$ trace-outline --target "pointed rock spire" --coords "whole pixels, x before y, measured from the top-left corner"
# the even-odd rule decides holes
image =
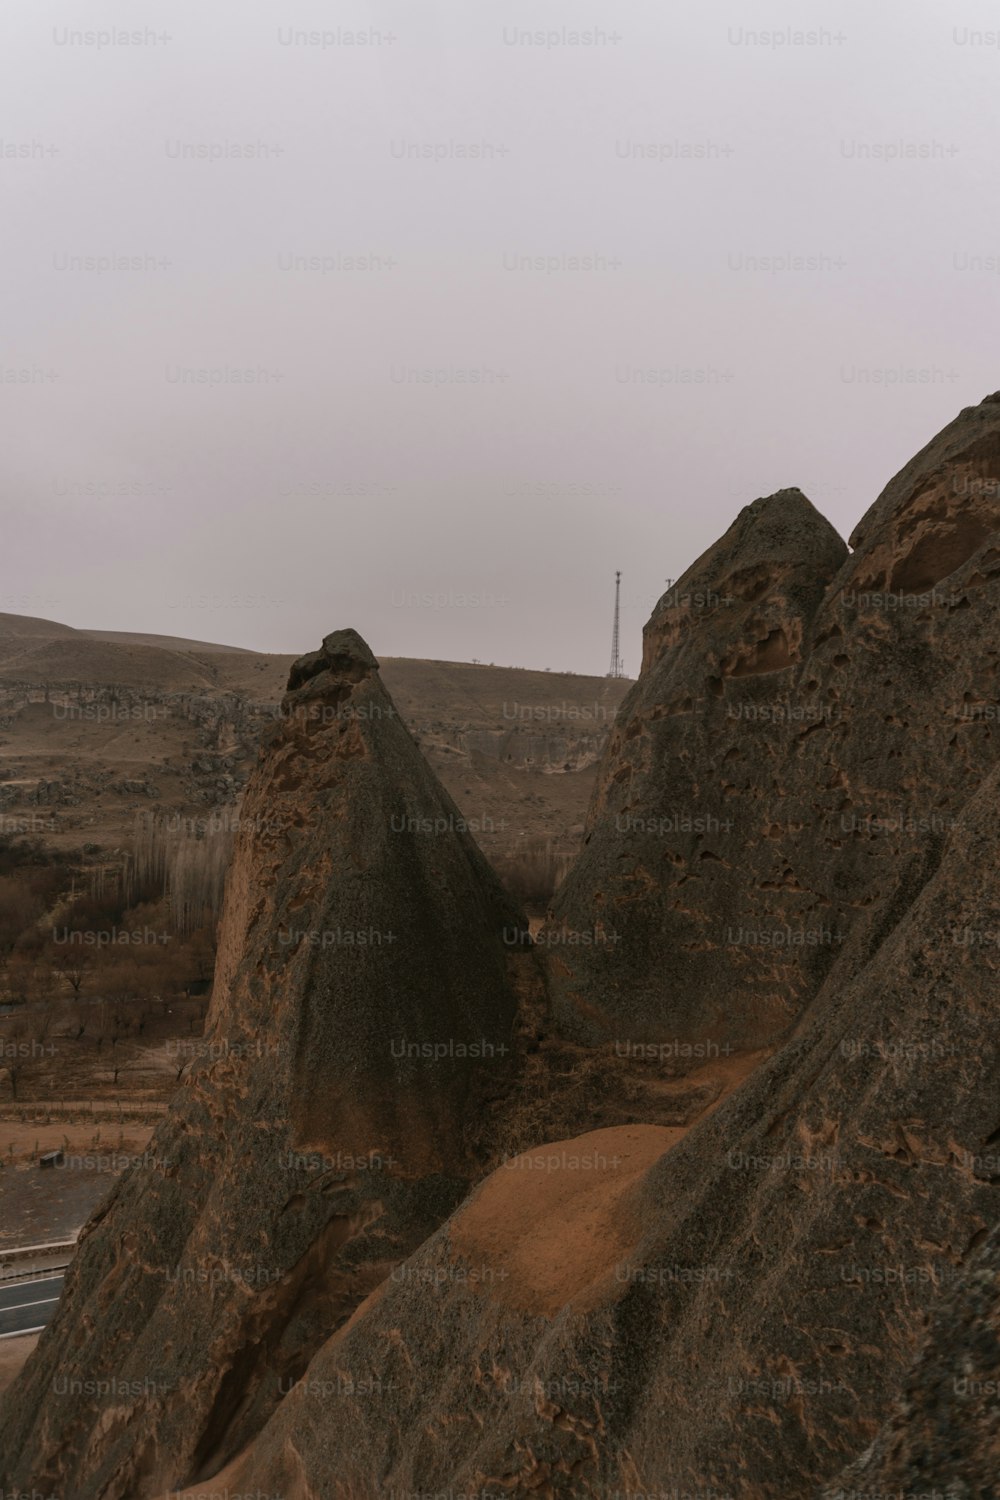
[[[329,1334],[454,1207],[480,1169],[469,1141],[484,1097],[503,1093],[516,1003],[508,973],[511,934],[524,926],[396,712],[368,646],[352,631],[341,631],[292,667],[287,695],[244,799],[222,921],[215,991],[204,1039],[192,1044],[193,1065],[142,1160],[129,1170],[85,1230],[58,1312],[3,1406],[0,1490],[55,1492],[64,1500],[144,1500],[216,1470],[247,1444]]]

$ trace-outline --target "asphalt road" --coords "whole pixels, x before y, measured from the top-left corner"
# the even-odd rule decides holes
[[[36,1331],[46,1325],[53,1315],[63,1287],[64,1274],[60,1272],[53,1275],[7,1284],[0,1283],[0,1336]]]

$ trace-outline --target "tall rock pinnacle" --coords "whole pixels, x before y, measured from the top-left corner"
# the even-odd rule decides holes
[[[222,922],[215,995],[200,1053],[142,1161],[130,1169],[84,1232],[59,1311],[3,1408],[0,1489],[55,1492],[64,1500],[136,1500],[213,1472],[249,1440],[322,1342],[459,1201],[478,1170],[468,1140],[481,1098],[503,1088],[515,1006],[503,932],[522,923],[397,715],[368,648],[353,631],[341,631],[294,665],[280,715],[246,794]]]
[[[537,1148],[502,1164],[325,1347],[243,1456],[213,1485],[288,1496],[446,1493],[593,1498],[618,1493],[728,1495],[767,1500],[849,1493],[923,1493],[952,1481],[955,1494],[987,1494],[996,1470],[997,1295],[996,1205],[1000,1010],[997,1005],[1000,857],[996,828],[1000,765],[970,791],[958,773],[945,782],[954,812],[928,859],[871,863],[873,915],[849,960],[837,959],[787,1041],[729,1098],[682,1136],[646,1124],[608,1129]],[[991,627],[1000,584],[973,583],[967,574],[949,584],[949,596],[975,600],[955,616]],[[953,643],[947,627],[930,636],[924,674],[951,684]],[[914,821],[939,793],[933,779],[904,790]],[[927,772],[942,777],[958,742],[952,724]],[[882,704],[874,695],[858,707],[877,736]],[[922,732],[917,748],[932,756],[935,742]],[[860,650],[845,628],[844,653]]]
[[[830,972],[856,973],[893,919],[889,898],[903,869],[917,885],[931,873],[959,809],[996,762],[998,744],[991,730],[1000,621],[1000,404],[990,399],[963,412],[893,480],[854,532],[852,555],[797,490],[755,502],[659,603],[646,629],[643,673],[619,711],[590,810],[584,851],[557,896],[546,936],[559,1025],[587,1042],[672,1040],[745,1049],[786,1036]],[[580,931],[599,933],[601,941],[572,942]]]

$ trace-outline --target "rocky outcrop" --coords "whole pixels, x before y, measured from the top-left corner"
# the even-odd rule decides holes
[[[1000,1261],[1000,1230],[993,1230],[934,1315],[931,1333],[905,1380],[891,1416],[870,1448],[832,1484],[825,1487],[819,1500],[853,1500],[872,1495],[929,1494],[952,1500],[971,1500],[995,1496],[1000,1466]],[[995,1142],[991,1143],[989,1175],[995,1182],[1000,1175]]]
[[[477,1133],[482,1114],[506,1086],[516,1001],[511,973],[521,955],[509,938],[522,924],[391,705],[368,647],[352,632],[340,632],[292,669],[288,694],[248,790],[227,892],[215,986],[203,1049],[141,1162],[129,1170],[85,1230],[58,1314],[4,1405],[0,1490],[36,1489],[67,1500],[148,1496],[215,1471],[249,1441],[331,1332],[454,1208],[483,1168]]]
[[[252,700],[235,692],[192,693],[109,683],[4,681],[0,676],[0,730],[9,732],[9,744],[18,747],[27,736],[63,735],[67,762],[76,762],[68,777],[74,785],[71,806],[91,805],[104,793],[157,797],[160,791],[149,776],[123,778],[75,756],[74,738],[90,733],[93,744],[104,743],[110,761],[116,760],[118,735],[138,726],[152,726],[163,732],[168,726],[190,736],[198,748],[185,766],[178,766],[183,791],[190,802],[227,803],[239,795],[255,760],[260,739],[280,712],[279,704]],[[41,801],[28,782],[9,789],[8,801]]]
[[[994,554],[997,402],[964,413],[887,490],[859,529],[849,557],[800,495],[788,491],[748,510],[651,621],[645,672],[620,713],[591,812],[588,847],[559,901],[544,944],[557,999],[555,1024],[571,1037],[785,1039],[736,1094],[688,1130],[632,1124],[526,1151],[504,1163],[324,1347],[224,1482],[298,1499],[448,1491],[489,1497],[677,1493],[783,1500],[832,1484],[869,1444],[877,1464],[886,1397],[904,1381],[942,1296],[960,1282],[976,1286],[953,1357],[982,1378],[994,1362],[992,1298],[975,1259],[997,1219],[991,1153],[1000,1132],[994,1086],[1000,1040],[996,994],[1000,883],[995,820],[1000,781],[994,749],[997,582]],[[758,955],[716,938],[719,923],[765,932],[779,923],[787,933],[825,924],[838,942]],[[729,805],[739,837],[728,855],[716,828],[607,829],[607,815],[700,816]],[[967,1464],[957,1443],[943,1472],[967,1487],[993,1436],[985,1417]],[[960,483],[976,486],[978,526],[960,542],[962,510],[943,501]],[[891,1477],[927,1472],[897,1443]],[[936,572],[928,534],[947,543]]]
[[[994,1182],[984,1164],[998,1128],[994,1079],[1000,1056],[997,949],[979,950],[965,936],[1000,930],[1000,854],[994,833],[1000,771],[973,800],[951,833],[940,868],[914,900],[903,875],[892,893],[896,919],[874,956],[852,982],[825,984],[798,1036],[682,1140],[652,1126],[603,1131],[508,1160],[322,1349],[227,1480],[230,1490],[327,1497],[448,1492],[488,1497],[603,1496],[618,1492],[717,1495],[763,1500],[812,1495],[875,1437],[889,1391],[904,1377],[937,1299],[964,1274],[996,1215]]]
[[[286,1500],[372,1500],[437,1492],[501,1500],[656,1493],[785,1500],[863,1477],[952,1475],[970,1499],[996,1441],[989,1417],[945,1451],[946,1369],[983,1381],[996,1361],[994,1258],[1000,943],[996,642],[1000,599],[1000,401],[964,412],[888,486],[846,547],[797,490],[755,502],[659,604],[647,629],[644,672],[618,714],[591,809],[585,847],[531,956],[522,950],[523,930],[390,707],[367,647],[346,632],[294,666],[285,710],[251,790],[248,823],[230,881],[209,1038],[232,1046],[194,1071],[155,1142],[161,1165],[130,1174],[85,1238],[62,1310],[0,1414],[13,1438],[8,1484],[120,1500],[188,1483],[192,1495],[279,1494]],[[55,1378],[144,1374],[153,1388],[54,1400]],[[253,1264],[278,1270],[266,1289],[246,1284]],[[641,1087],[642,1067],[673,1064]],[[392,945],[356,938],[390,929]],[[197,1270],[222,1273],[191,1291]],[[951,1289],[960,1299],[932,1325]],[[890,1396],[906,1391],[884,1430]]]
[[[578,1039],[723,1041],[744,1049],[786,1036],[829,974],[855,974],[885,933],[889,898],[902,870],[914,892],[936,868],[944,838],[967,799],[997,761],[996,643],[1000,613],[1000,404],[992,399],[959,415],[887,488],[854,532],[851,555],[798,490],[755,502],[659,603],[646,629],[643,673],[619,711],[590,809],[583,853],[557,896],[548,931],[559,1024]]]

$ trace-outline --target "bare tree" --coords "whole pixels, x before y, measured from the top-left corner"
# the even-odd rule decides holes
[[[73,998],[78,1001],[81,997],[82,986],[91,969],[90,955],[82,951],[77,951],[65,963],[53,962],[53,973],[58,977],[66,981],[72,990]]]

